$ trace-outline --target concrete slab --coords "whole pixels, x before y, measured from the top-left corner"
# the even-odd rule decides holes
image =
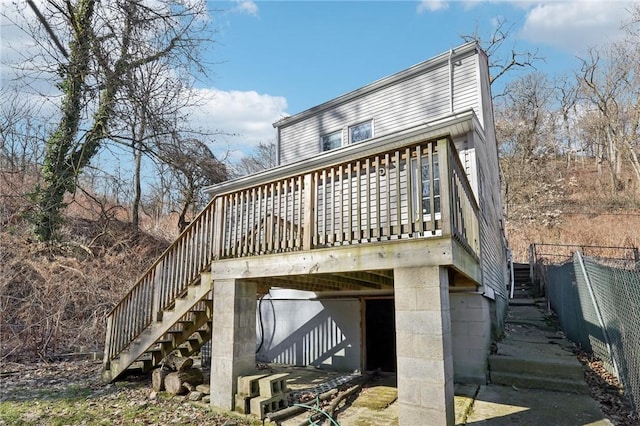
[[[602,413],[593,399],[587,395],[551,391],[527,389],[518,389],[506,386],[488,385],[490,386],[481,386],[472,408],[464,424],[471,426],[489,425],[494,426],[522,426],[543,425],[566,426],[603,426],[612,424]]]

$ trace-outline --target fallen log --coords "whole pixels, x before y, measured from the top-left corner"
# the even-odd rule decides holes
[[[155,392],[159,392],[165,389],[164,381],[166,377],[170,372],[162,368],[158,368],[152,371],[152,388]]]
[[[185,394],[188,392],[188,388],[184,386],[184,382],[192,386],[196,386],[203,383],[203,375],[200,369],[194,368],[189,369],[170,373],[165,377],[164,382],[166,391],[172,394],[179,395]]]
[[[164,358],[162,365],[163,369],[170,371],[183,371],[191,368],[193,364],[193,359],[189,357],[182,357],[171,353]]]

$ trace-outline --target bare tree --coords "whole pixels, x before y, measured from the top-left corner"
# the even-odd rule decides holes
[[[549,224],[554,224],[562,207],[557,205],[564,192],[561,175],[554,167],[554,161],[563,150],[560,133],[556,122],[557,116],[555,100],[557,91],[552,81],[545,75],[538,72],[534,72],[523,76],[506,85],[504,95],[498,98],[495,103],[496,129],[501,159],[501,169],[505,186],[505,203],[510,217]]]
[[[42,170],[43,184],[37,190],[39,213],[35,218],[36,233],[42,240],[49,241],[57,237],[60,224],[64,195],[75,191],[77,178],[100,149],[105,139],[109,137],[117,106],[125,99],[131,76],[143,66],[163,60],[182,71],[201,71],[197,54],[201,51],[198,47],[208,34],[204,31],[208,22],[205,2],[201,1],[189,2],[158,0],[152,4],[142,1],[111,1],[79,0],[74,3],[62,0],[48,0],[39,20],[48,23],[47,38],[37,37],[42,34],[32,33],[49,54],[49,69],[56,68],[59,76],[59,87],[62,93],[61,118],[57,128],[47,140],[45,162]],[[60,52],[59,45],[63,46],[65,52]],[[51,33],[59,35],[52,39]]]
[[[201,207],[198,203],[202,189],[206,186],[221,182],[227,179],[228,175],[227,169],[224,163],[217,159],[205,143],[195,138],[181,139],[178,135],[158,145],[158,154],[162,161],[170,166],[181,197],[181,205],[178,222],[179,230],[184,230],[189,223],[187,217],[190,208],[197,210]]]
[[[612,187],[614,191],[624,190],[625,183],[622,174],[624,161],[628,161],[632,166],[637,181],[640,185],[640,169],[638,132],[640,124],[640,64],[640,52],[634,44],[623,43],[611,44],[603,53],[591,49],[588,58],[583,60],[581,75],[583,103],[591,118],[588,123],[597,138],[593,140],[601,160],[607,163]]]
[[[272,142],[260,142],[253,152],[242,158],[234,168],[234,172],[239,176],[247,175],[270,169],[276,166],[276,147],[275,142],[271,141]]]
[[[537,62],[545,60],[543,57],[539,56],[538,51],[518,50],[515,45],[508,49],[505,48],[505,43],[511,38],[511,34],[513,30],[513,25],[509,25],[507,20],[503,18],[499,18],[495,29],[488,39],[483,39],[477,30],[472,35],[460,35],[465,42],[470,42],[474,41],[478,43],[489,57],[490,79],[491,84],[511,71],[519,69],[523,70],[534,69]]]
[[[154,157],[156,150],[156,141],[164,139],[179,131],[187,121],[186,112],[188,107],[195,105],[195,101],[191,95],[191,81],[173,73],[169,63],[160,60],[145,65],[131,71],[128,76],[125,96],[118,106],[110,134],[110,139],[130,149],[134,162],[133,186],[134,190],[131,208],[132,225],[138,227],[142,195],[142,163],[144,157]]]

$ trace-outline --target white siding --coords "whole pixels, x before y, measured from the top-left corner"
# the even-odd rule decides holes
[[[280,164],[286,164],[309,158],[320,152],[320,136],[343,129],[343,144],[348,136],[347,127],[370,119],[374,120],[374,137],[384,136],[417,125],[428,122],[451,113],[451,91],[449,62],[446,60],[406,79],[379,88],[327,109],[321,109],[316,113],[300,120],[294,120],[279,127],[279,144]],[[454,57],[453,64],[453,112],[466,110],[473,108],[482,123],[482,116],[479,82],[478,55],[475,50],[464,58]]]

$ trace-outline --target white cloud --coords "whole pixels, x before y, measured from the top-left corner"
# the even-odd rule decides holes
[[[417,9],[417,13],[422,14],[426,12],[434,12],[442,10],[445,10],[449,8],[449,2],[444,0],[423,0],[418,3]]]
[[[629,8],[632,3],[621,1],[574,1],[570,2],[552,2],[540,3],[532,7],[527,13],[525,22],[520,34],[521,37],[535,43],[545,43],[576,54],[583,53],[589,47],[594,47],[603,43],[612,41],[621,35],[620,27],[630,17]]]
[[[194,108],[190,118],[192,126],[205,128],[211,131],[220,131],[230,135],[222,135],[218,137],[214,149],[217,155],[227,151],[232,151],[232,157],[237,158],[250,151],[260,142],[268,142],[275,139],[276,133],[272,123],[286,116],[287,101],[284,97],[258,93],[254,91],[223,91],[216,89],[197,89],[196,94],[202,101],[201,106]]]
[[[250,0],[236,0],[237,6],[234,10],[239,12],[248,14],[253,16],[257,16],[259,10],[257,5],[254,1]]]

